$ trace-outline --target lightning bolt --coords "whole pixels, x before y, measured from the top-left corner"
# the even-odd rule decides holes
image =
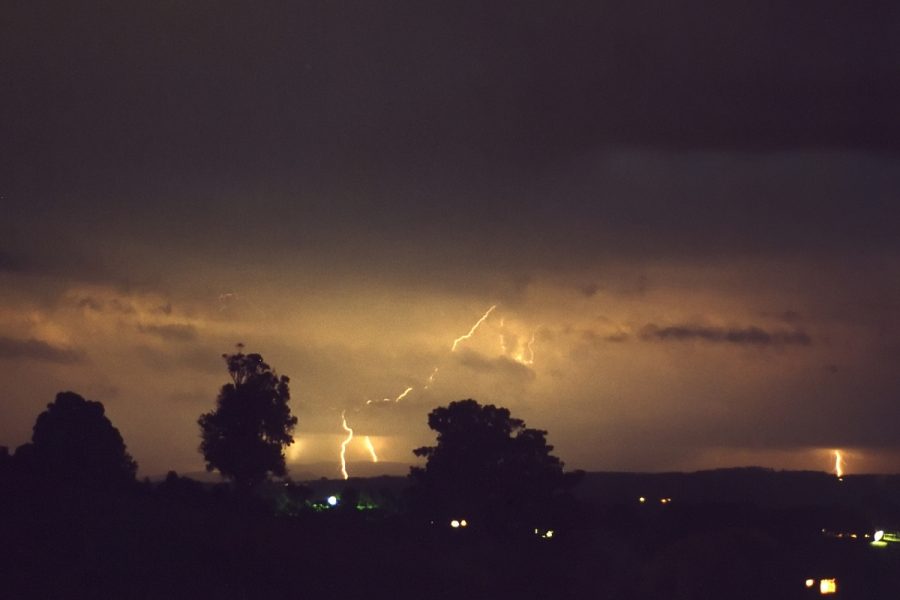
[[[396,403],[403,399],[410,393],[415,389],[412,386],[408,387],[400,394],[394,399],[387,398],[383,398],[380,402],[386,402],[387,403],[392,402]],[[371,404],[376,401],[370,399],[366,401],[367,405]]]
[[[533,364],[534,360],[534,347],[533,349],[536,333],[536,329],[532,334],[529,342],[527,346],[527,349],[529,353],[528,363],[529,365]]]
[[[365,444],[372,458],[373,463],[378,463],[378,458],[373,445],[369,436],[365,436]]]
[[[398,402],[404,398],[411,392],[412,392],[414,388],[412,387],[407,387],[402,393],[395,398],[394,402]]]
[[[496,305],[492,305],[471,328],[467,333],[455,339],[451,347],[451,352],[455,352],[457,347],[460,342],[470,339],[479,327],[496,308]]]
[[[529,342],[528,342],[524,351],[518,351],[514,357],[514,360],[524,365],[531,366],[534,362],[534,346],[536,331],[531,334]],[[527,353],[527,359],[526,356],[526,351]]]
[[[343,429],[349,434],[341,443],[340,455],[341,471],[342,475],[345,480],[350,479],[346,467],[346,448],[353,438],[353,430],[348,425],[345,417],[345,413],[343,410],[341,416]]]
[[[843,477],[844,471],[843,467],[844,463],[841,451],[839,450],[834,450],[834,468],[836,476],[840,479]]]
[[[430,385],[435,382],[435,378],[439,370],[439,367],[435,367],[430,375],[427,380],[427,382],[423,389],[429,389]]]
[[[487,319],[496,308],[496,303],[488,308],[472,326],[467,333],[455,339],[450,348],[451,352],[455,352],[460,343],[471,338],[477,330]],[[346,468],[346,447],[353,438],[353,430],[347,424],[344,411],[342,414],[342,425],[348,436],[341,444],[340,456],[341,466],[341,472],[345,480],[349,478]],[[409,386],[393,400],[384,397],[381,401],[370,399],[364,403],[370,405],[376,402],[389,403],[398,403],[414,391],[414,387]],[[378,461],[377,455],[370,439],[367,435],[364,441],[374,463]],[[428,389],[434,382],[440,367],[435,366],[422,389]],[[531,346],[534,340],[533,334],[528,348],[531,353],[531,358],[533,361],[533,350]]]

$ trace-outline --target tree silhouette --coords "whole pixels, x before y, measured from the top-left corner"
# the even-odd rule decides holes
[[[60,392],[56,397],[38,417],[33,429],[32,442],[17,449],[15,457],[22,467],[36,475],[44,476],[61,483],[96,486],[117,485],[134,481],[137,465],[126,450],[126,446],[120,433],[105,415],[103,403],[87,400],[74,392]]]
[[[201,415],[198,421],[201,429],[202,442],[200,446],[208,472],[217,469],[224,476],[233,480],[239,489],[251,489],[266,479],[269,474],[283,476],[286,472],[283,448],[293,442],[291,433],[298,420],[292,416],[288,404],[290,398],[288,377],[277,375],[259,354],[243,354],[239,344],[237,354],[223,354],[232,382],[221,387],[215,411]]]
[[[534,527],[536,521],[545,520],[552,511],[555,495],[577,482],[577,475],[563,473],[563,463],[550,453],[554,448],[546,443],[546,431],[526,428],[522,420],[511,417],[509,410],[491,405],[482,406],[471,398],[434,409],[429,415],[428,426],[438,433],[436,446],[417,448],[413,453],[427,459],[426,467],[412,467],[410,475],[413,486],[413,498],[418,507],[442,519],[465,518],[471,522],[478,520],[493,527],[508,528]]]

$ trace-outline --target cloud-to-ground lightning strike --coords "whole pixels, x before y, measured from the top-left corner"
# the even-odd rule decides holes
[[[467,333],[455,339],[451,347],[451,352],[455,352],[459,343],[471,338],[479,327],[496,308],[496,305],[492,305],[471,328]]]
[[[371,456],[373,463],[378,463],[378,458],[373,444],[369,436],[365,436],[364,442]]]
[[[834,467],[835,473],[838,479],[842,478],[844,474],[844,464],[842,454],[840,450],[834,450]]]
[[[342,423],[342,427],[348,434],[341,444],[340,453],[341,472],[343,477],[346,480],[350,478],[346,469],[346,448],[353,438],[353,430],[348,425],[345,417],[345,413],[343,410],[341,415]]]

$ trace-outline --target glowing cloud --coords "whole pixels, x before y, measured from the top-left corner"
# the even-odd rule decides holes
[[[471,338],[479,327],[496,308],[496,305],[492,305],[471,328],[467,333],[455,339],[451,347],[451,352],[455,352],[459,343]]]
[[[513,358],[521,364],[528,366],[532,365],[534,362],[534,347],[536,331],[531,334],[530,339],[524,350],[519,350]]]
[[[353,430],[348,425],[343,411],[341,415],[343,429],[348,433],[347,437],[341,442],[340,454],[341,472],[344,479],[350,479],[346,467],[346,448],[353,438]]]

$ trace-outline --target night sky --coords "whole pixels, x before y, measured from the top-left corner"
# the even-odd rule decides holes
[[[221,356],[241,342],[291,379],[297,443],[287,453],[293,463],[337,462],[342,410],[359,437],[369,435],[383,461],[413,463],[412,448],[434,441],[425,421],[431,408],[467,397],[504,406],[547,436],[568,467],[596,470],[681,470],[742,465],[829,470],[832,449],[844,449],[848,472],[900,472],[900,118],[900,5],[894,2],[653,0],[549,2],[399,1],[44,3],[6,2],[0,28],[0,444],[14,448],[29,439],[36,415],[63,389],[103,402],[145,475],[202,469],[196,418],[210,409],[227,376]],[[369,454],[356,440],[348,449],[350,474]],[[495,305],[472,337],[450,347]]]

